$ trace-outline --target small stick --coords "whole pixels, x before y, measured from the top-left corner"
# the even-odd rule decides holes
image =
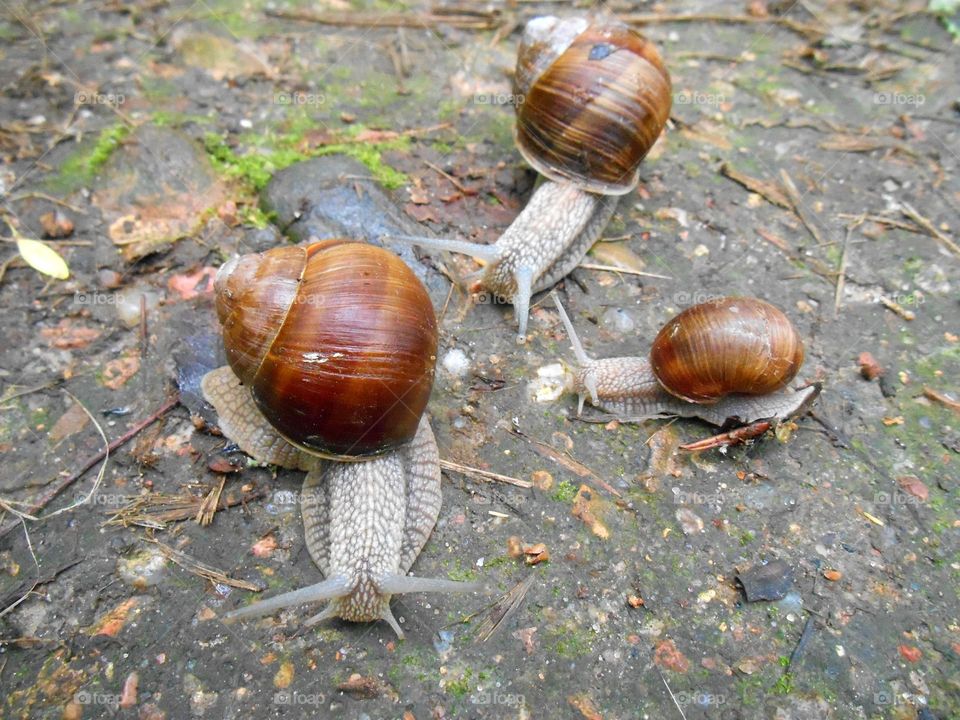
[[[486,481],[497,481],[528,489],[534,486],[532,482],[515,478],[508,476],[463,465],[448,460],[440,459],[440,466],[444,469],[461,473],[469,476],[474,475]]]
[[[847,226],[847,231],[843,243],[843,247],[837,277],[834,310],[834,316],[838,316],[842,300],[845,283],[845,274],[848,262],[849,243],[853,230],[864,222],[864,216],[860,216],[854,220],[854,222]]]
[[[598,271],[620,273],[668,280],[672,280],[672,277],[663,275],[609,265],[589,263],[581,263],[578,267],[586,269]]]
[[[900,203],[901,208],[901,212],[919,225],[932,237],[936,239],[955,254],[960,256],[960,246],[949,237],[939,230],[929,219],[922,215],[911,205],[905,201]]]
[[[144,420],[134,426],[120,437],[112,442],[85,462],[79,470],[48,491],[38,500],[29,506],[29,514],[36,514],[45,507],[62,492],[80,478],[91,468],[99,462],[110,452],[117,450],[144,429],[160,418],[179,404],[180,400],[179,393],[168,400],[157,410]],[[0,530],[0,539],[6,536],[11,530],[17,526],[19,522],[14,522]]]
[[[69,203],[63,200],[41,192],[23,192],[11,197],[10,201],[14,202],[26,199],[41,199],[64,207],[79,214],[85,215],[88,213],[83,209]]]
[[[466,187],[455,178],[431,162],[429,161],[424,161],[426,165],[448,180],[453,186],[463,194],[469,196],[473,196],[477,195],[477,191]]]
[[[904,308],[894,301],[881,295],[879,298],[879,302],[899,316],[908,321],[911,321],[915,319],[915,313]]]
[[[927,386],[923,386],[923,396],[929,399],[942,404],[959,414],[960,414],[960,401],[955,400],[944,394]]]
[[[271,17],[337,26],[376,27],[409,27],[421,29],[441,25],[462,29],[486,30],[496,28],[495,17],[493,13],[483,16],[465,14],[447,15],[429,12],[419,13],[353,12],[315,12],[308,10],[289,10],[267,9],[264,14]]]

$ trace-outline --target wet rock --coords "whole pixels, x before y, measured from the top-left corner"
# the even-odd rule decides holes
[[[269,75],[271,71],[267,63],[254,48],[228,37],[189,28],[177,28],[171,35],[171,44],[179,54],[183,63],[189,66],[201,68],[217,81],[255,75]]]
[[[604,327],[612,332],[619,334],[624,334],[633,330],[636,325],[629,313],[622,308],[608,308],[603,314],[600,319],[601,323]]]
[[[143,125],[130,136],[111,157],[98,183],[93,202],[102,212],[109,226],[108,233],[113,242],[122,248],[123,257],[130,262],[161,249],[200,228],[208,213],[216,209],[226,198],[225,188],[218,180],[203,152],[194,142],[172,129]]]
[[[119,559],[117,565],[118,574],[127,583],[140,590],[160,584],[166,575],[167,559],[158,551],[151,548],[137,553],[129,557]]]
[[[742,571],[738,571],[737,578],[744,590],[745,595],[748,602],[767,601],[774,601],[783,599],[791,589],[794,582],[794,571],[785,561],[775,560],[770,562],[754,566]]]
[[[297,163],[277,173],[263,191],[261,198],[265,210],[276,213],[276,223],[284,233],[298,241],[305,241],[312,237],[348,237],[382,246],[380,237],[386,234],[424,235],[426,229],[408,217],[379,185],[369,178],[369,170],[356,160],[345,156],[328,156]],[[436,303],[441,303],[449,286],[437,273],[430,272],[417,258],[410,246],[391,243],[390,248],[397,252],[427,286]]]

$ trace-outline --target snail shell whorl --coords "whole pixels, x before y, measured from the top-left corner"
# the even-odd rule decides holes
[[[622,195],[632,190],[638,182],[638,165],[656,141],[668,118],[672,101],[670,77],[655,47],[638,33],[617,20],[543,17],[529,21],[519,51],[515,78],[516,92],[524,98],[517,105],[516,141],[521,154],[538,172],[555,181],[571,181],[585,191],[608,195]]]
[[[233,260],[218,272],[215,291],[228,362],[241,381],[251,389],[255,402],[268,421],[287,439],[311,452],[339,456],[365,456],[379,454],[409,441],[415,434],[432,387],[437,341],[437,326],[432,304],[422,284],[401,259],[383,248],[333,239],[304,247],[283,247]]]
[[[777,308],[763,301],[752,298],[725,297],[690,307],[671,319],[656,336],[650,354],[650,361],[657,379],[668,392],[682,399],[699,403],[712,403],[729,394],[763,395],[783,388],[792,380],[803,363],[804,353],[801,339],[788,318]]]

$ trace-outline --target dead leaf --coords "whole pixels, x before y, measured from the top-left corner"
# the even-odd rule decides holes
[[[176,293],[184,300],[189,300],[204,294],[213,294],[214,282],[217,272],[217,268],[206,266],[191,274],[174,275],[168,279],[167,285],[168,289]]]
[[[513,637],[519,639],[522,643],[526,654],[529,655],[533,653],[535,649],[535,641],[534,636],[537,630],[537,627],[529,627],[527,628],[519,629],[513,633]]]
[[[131,613],[139,604],[138,599],[134,597],[125,600],[102,616],[91,626],[86,631],[89,636],[98,636],[102,635],[112,637],[116,637],[123,628],[128,620]]]
[[[638,272],[645,270],[646,264],[642,258],[631,250],[625,242],[597,242],[590,251],[589,255],[599,263]]]
[[[90,419],[86,412],[79,403],[72,403],[70,407],[60,417],[54,424],[48,433],[49,440],[55,444],[68,437],[80,431],[89,423]]]
[[[610,538],[610,532],[601,518],[609,511],[610,503],[600,498],[596,492],[586,485],[582,483],[573,502],[571,514],[585,523],[594,534],[602,539]]]
[[[568,696],[567,701],[573,708],[579,711],[586,720],[603,720],[602,716],[589,696],[585,693]]]
[[[357,673],[352,673],[347,680],[338,684],[337,689],[359,699],[373,699],[382,696],[386,696],[392,699],[397,699],[397,692],[387,683],[372,676],[363,676]]]
[[[260,539],[251,547],[251,551],[254,556],[262,558],[266,558],[271,556],[278,546],[277,540],[273,534],[270,534]]]
[[[871,381],[884,374],[884,370],[870,352],[860,352],[858,357],[858,361],[860,368],[860,373],[866,380]]]
[[[655,648],[654,657],[655,664],[678,673],[684,673],[688,671],[690,666],[690,662],[682,652],[678,649],[673,641],[669,639],[665,639],[658,642]]]
[[[70,272],[66,262],[57,251],[45,243],[40,241],[26,238],[18,238],[16,243],[19,254],[26,263],[39,272],[54,278],[62,280],[69,278]]]
[[[905,492],[925,502],[929,496],[929,492],[927,486],[918,478],[914,476],[902,476],[896,479],[898,483]]]
[[[720,169],[721,174],[764,198],[769,202],[785,209],[793,210],[793,206],[782,188],[777,182],[760,180],[738,171],[727,163],[723,163]]]
[[[275,674],[273,680],[274,687],[278,689],[284,689],[290,686],[295,676],[295,670],[293,662],[289,660],[284,660]]]
[[[43,232],[44,237],[56,239],[65,238],[73,234],[74,230],[74,223],[66,214],[59,210],[44,213],[39,219]]]
[[[549,560],[549,553],[545,544],[543,543],[536,543],[538,544],[524,546],[523,551],[525,558],[525,562],[529,565],[535,565]]]
[[[903,645],[899,645],[898,650],[901,656],[907,661],[913,663],[919,662],[922,656],[922,653],[920,649],[913,646]]]
[[[55,328],[41,328],[41,336],[45,338],[52,347],[60,349],[80,349],[84,348],[101,335],[100,330],[74,324],[70,319],[64,317]]]
[[[131,377],[137,373],[140,367],[140,356],[137,352],[132,352],[121,358],[116,358],[108,362],[103,371],[101,379],[104,386],[113,390],[117,390],[125,384]]]

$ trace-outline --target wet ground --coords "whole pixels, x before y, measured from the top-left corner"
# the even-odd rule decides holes
[[[958,59],[949,24],[917,3],[613,3],[660,47],[675,84],[671,124],[588,262],[625,271],[576,270],[560,291],[588,350],[597,356],[643,353],[658,328],[678,310],[718,294],[750,294],[775,303],[793,319],[808,349],[800,381],[822,381],[823,396],[790,432],[722,453],[684,454],[677,445],[714,432],[695,421],[619,424],[594,413],[577,420],[575,400],[536,382],[572,354],[549,299],[536,303],[527,345],[516,346],[510,307],[477,303],[448,282],[476,268],[470,259],[404,254],[427,282],[442,321],[441,362],[429,410],[444,459],[519,480],[520,485],[449,471],[439,523],[414,568],[416,575],[482,580],[487,593],[395,599],[408,638],[400,643],[385,623],[301,628],[305,610],[226,627],[218,618],[226,608],[321,579],[305,549],[295,495],[301,475],[250,464],[204,428],[206,410],[192,391],[199,372],[220,360],[209,278],[226,257],[327,231],[375,237],[385,228],[494,241],[528,199],[535,179],[512,145],[511,74],[521,23],[538,13],[574,11],[555,1],[438,9],[425,3],[42,2],[5,5],[0,23],[0,136],[3,233],[0,345],[0,717],[679,718],[960,718],[958,499],[960,475],[960,314],[958,306]],[[15,238],[46,239],[70,267],[65,281],[44,276],[20,259],[37,248]],[[334,14],[343,26],[291,18],[303,10]],[[103,463],[98,452],[128,434]]]

